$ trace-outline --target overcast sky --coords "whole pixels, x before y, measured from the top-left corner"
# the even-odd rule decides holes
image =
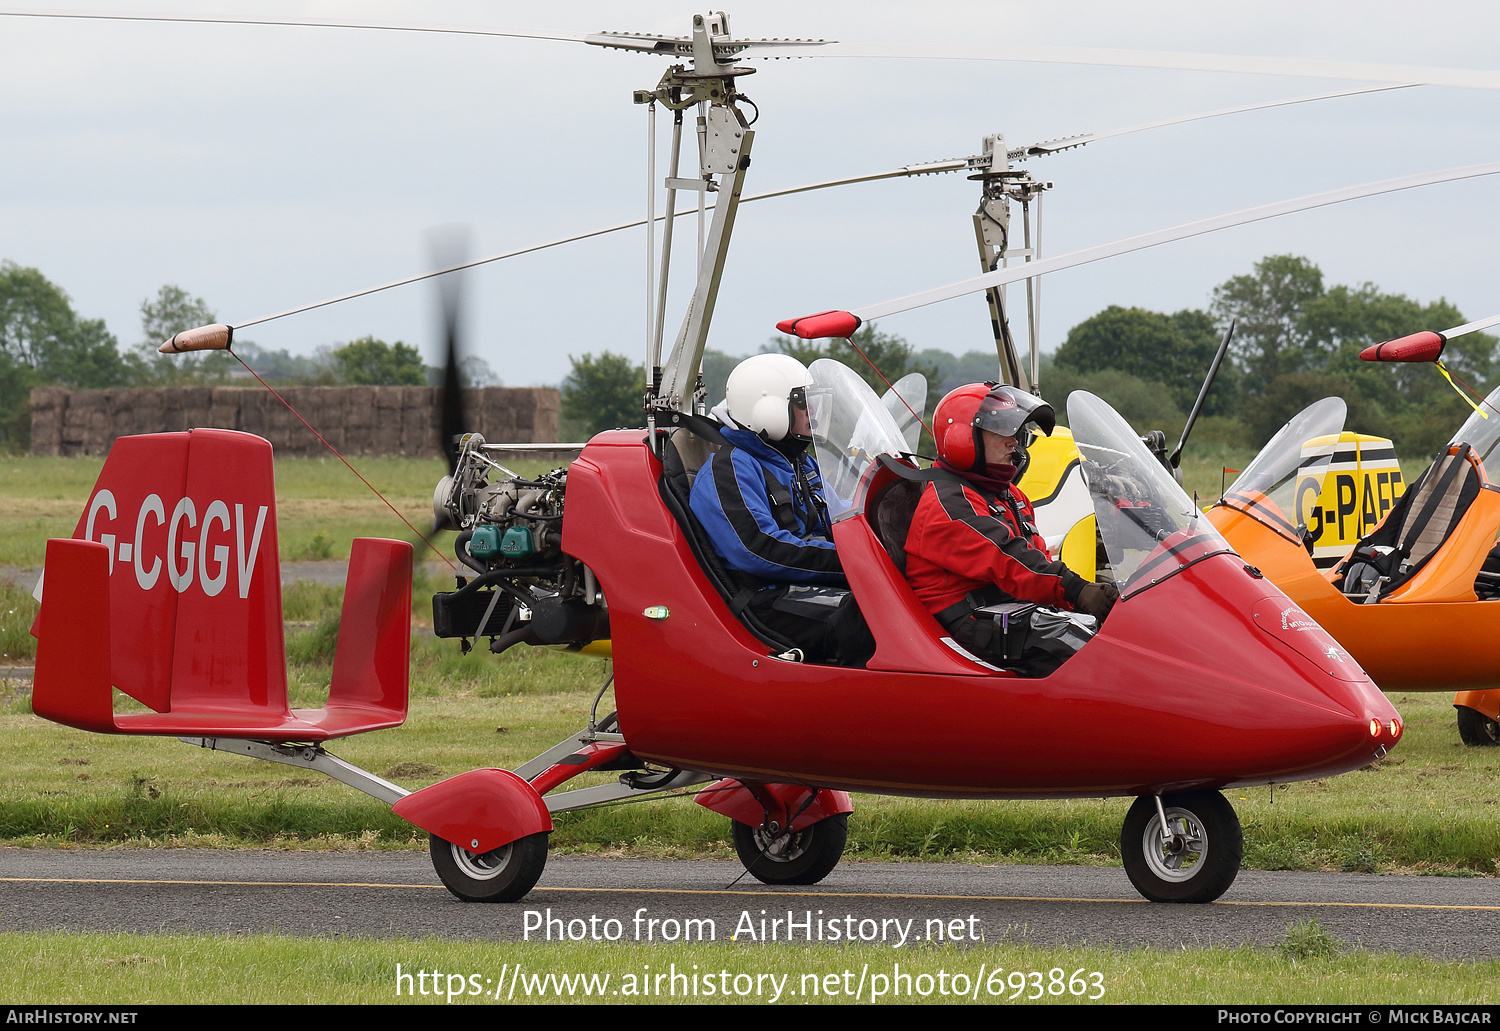
[[[232,323],[413,273],[428,265],[423,232],[439,223],[470,223],[477,253],[491,253],[643,215],[645,116],[629,93],[656,85],[664,60],[568,43],[318,29],[0,20],[0,258],[37,268],[69,292],[80,315],[105,318],[124,346],[139,341],[139,304],[166,282],[183,286]],[[1000,131],[1014,144],[1353,85],[1325,79],[967,61],[828,59],[761,62],[741,87],[761,109],[747,193],[978,151],[983,134]],[[1500,91],[1423,88],[1248,114],[1112,140],[1028,163],[1057,186],[1046,201],[1043,249],[1050,255],[1269,201],[1442,167],[1500,160]],[[1457,2],[1078,2],[1024,3],[750,2],[728,8],[735,36],[825,37],[851,42],[986,42],[1193,51],[1495,69],[1500,4]],[[1073,324],[1114,303],[1166,311],[1206,306],[1212,287],[1271,253],[1305,254],[1335,283],[1367,282],[1426,301],[1447,297],[1472,319],[1500,311],[1492,251],[1500,207],[1498,176],[1303,213],[1053,275],[1044,286],[1043,346],[1053,348]],[[977,273],[971,221],[978,185],[955,175],[857,186],[742,208],[709,345],[736,353],[757,349],[781,318],[882,300]],[[470,279],[470,345],[511,385],[559,382],[573,353],[643,351],[643,230],[487,266]],[[492,2],[221,2],[137,4],[99,0],[87,10],[420,22],[578,32],[618,29],[686,34],[695,7],[643,0],[540,5]],[[435,361],[434,289],[427,283],[245,331],[261,346],[301,351],[370,334],[417,344]],[[991,345],[984,301],[972,296],[886,319],[881,328],[955,353]]]

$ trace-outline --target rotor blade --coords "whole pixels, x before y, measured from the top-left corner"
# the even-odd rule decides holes
[[[459,450],[457,438],[469,428],[465,415],[460,372],[463,354],[461,339],[464,258],[468,248],[468,226],[450,225],[429,231],[429,245],[438,268],[458,269],[445,274],[438,282],[445,355],[439,422],[440,445],[448,461],[450,476],[456,471]]]
[[[238,330],[353,299],[415,283],[427,279],[571,243],[637,228],[645,224],[645,219],[636,219],[516,249],[445,267],[233,323],[233,329]],[[968,159],[958,158],[909,165],[882,172],[821,181],[741,197],[741,204],[843,185],[958,171],[968,167]],[[1173,122],[1169,121],[1094,135],[1088,139],[1102,138]],[[1299,103],[1321,98],[1343,96],[1365,91],[1335,93],[1275,103]],[[1179,121],[1252,109],[1253,107],[1184,117]],[[676,212],[678,216],[692,214],[697,208],[689,208]],[[667,215],[658,215],[657,222],[665,221]],[[1390,86],[1379,89],[1408,88]]]
[[[1164,69],[1450,86],[1459,88],[1500,89],[1500,72],[1492,71],[1289,58],[1162,51],[1143,51],[1097,48],[1033,46],[998,44],[912,44],[790,43],[748,47],[737,58],[812,57],[875,58],[994,61]]]
[[[1354,62],[1163,51],[1138,51],[1100,48],[967,44],[862,44],[815,40],[727,40],[714,46],[736,59],[805,57],[877,58],[994,61],[1167,69],[1453,86],[1459,88],[1500,89],[1500,72]],[[678,57],[691,42],[685,38],[622,33],[563,34],[511,29],[321,20],[226,18],[199,16],[133,15],[76,12],[0,11],[0,17],[23,18],[354,29],[551,40],[648,51]]]
[[[1500,161],[1433,171],[1304,196],[1196,221],[996,271],[898,298],[849,309],[852,314],[866,321],[928,305],[1005,284],[1123,254],[1291,213],[1432,184],[1500,173]]]
[[[1179,468],[1182,453],[1189,435],[1203,407],[1204,403],[1223,361],[1237,326],[1237,319],[1232,318],[1229,326],[1222,339],[1207,375],[1184,426],[1178,445],[1169,458],[1170,467],[1174,470]]]
[[[585,36],[510,29],[341,21],[286,19],[263,19],[197,16],[137,15],[74,12],[64,13],[27,11],[0,11],[0,17],[47,19],[254,26],[356,29],[376,31],[409,32],[549,40],[587,43]]]
[[[239,329],[409,284],[462,269],[474,267],[570,243],[636,228],[646,224],[643,218],[477,259],[452,268],[442,268],[236,323],[233,328]],[[1102,139],[1190,121],[1262,109],[1390,90],[1412,88],[1418,84],[1380,86],[1367,89],[1336,92],[1261,103],[1178,117],[1119,129],[1052,140],[1011,151],[1011,158],[1061,151]],[[962,171],[977,161],[978,157],[946,159],[909,165],[881,172],[820,181],[741,197],[741,204],[833,187],[898,178]],[[691,214],[695,209],[685,209],[676,214]],[[667,216],[661,215],[656,221],[664,221]]]
[[[233,329],[241,329],[451,273],[575,242],[637,228],[645,224],[645,219],[636,219],[477,259],[439,268],[385,283],[234,323]],[[835,186],[900,177],[957,171],[966,167],[966,159],[950,159],[943,161],[908,166],[885,172],[818,182],[742,197],[740,204]],[[678,216],[693,214],[698,210],[694,207],[677,211]],[[658,215],[656,221],[664,221],[667,215]],[[709,205],[707,210],[713,210],[716,205]]]
[[[1415,88],[1424,84],[1418,83],[1404,83],[1378,86],[1360,89],[1323,93],[1287,99],[1263,102],[1180,116],[1097,133],[1082,134],[1051,140],[1012,150],[1010,154],[1012,158],[1023,159],[1028,156],[1038,156],[1062,151],[1100,140],[1188,122],[1253,111],[1386,91]]]
[[[1467,323],[1441,332],[1445,340],[1450,340],[1456,337],[1478,332],[1500,324],[1500,314],[1483,319]]]
[[[946,173],[966,169],[970,159],[959,158],[909,165],[889,171],[823,181],[742,197],[740,203],[789,195],[826,188],[894,178]]]

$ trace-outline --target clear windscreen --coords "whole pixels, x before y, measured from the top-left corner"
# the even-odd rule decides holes
[[[1331,397],[1315,402],[1289,421],[1262,449],[1224,494],[1220,504],[1243,512],[1274,529],[1290,540],[1301,543],[1299,499],[1310,491],[1313,498],[1319,497],[1346,419],[1346,404],[1341,398]]]
[[[1122,594],[1126,596],[1146,589],[1203,558],[1233,551],[1125,420],[1100,398],[1084,391],[1074,391],[1067,402],[1069,425],[1081,456],[1083,474],[1093,500],[1099,535],[1108,558],[1108,569],[1101,572],[1123,582]]]
[[[892,416],[905,442],[907,452],[916,453],[922,429],[927,393],[927,379],[922,373],[910,373],[897,381],[881,396],[881,400]]]
[[[1493,466],[1490,459],[1500,441],[1500,387],[1496,387],[1480,406],[1480,410],[1472,413],[1448,444],[1468,443],[1484,465],[1486,473],[1493,480],[1500,474]]]
[[[807,392],[809,416],[816,457],[823,480],[825,498],[832,516],[837,517],[851,507],[860,480],[869,465],[882,454],[900,455],[911,451],[901,429],[885,404],[855,372],[836,360],[819,358],[809,366],[810,382]]]

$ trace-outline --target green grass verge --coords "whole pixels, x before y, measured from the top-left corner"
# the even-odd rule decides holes
[[[519,943],[422,940],[307,939],[260,935],[0,934],[0,995],[14,1003],[68,1005],[379,1003],[451,1004],[578,1003],[1004,1003],[1009,1005],[1209,1003],[1220,1004],[1483,1004],[1491,1002],[1500,961],[1455,962],[1358,950],[1313,925],[1292,926],[1277,947],[1193,950],[1046,948],[1019,943],[987,944],[968,948],[737,944],[646,945],[597,943]]]
[[[35,640],[29,632],[39,609],[39,605],[32,596],[29,589],[0,579],[0,666],[29,665],[35,658]]]

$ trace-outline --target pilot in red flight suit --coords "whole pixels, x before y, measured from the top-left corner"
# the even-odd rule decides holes
[[[932,426],[939,457],[915,511],[905,547],[907,580],[919,599],[960,645],[991,661],[1024,668],[1025,612],[1016,617],[1020,625],[1012,628],[1009,615],[995,619],[975,609],[1004,602],[1026,602],[1082,612],[1102,620],[1119,596],[1114,585],[1088,582],[1051,557],[1035,526],[1032,504],[1013,482],[1034,429],[1050,434],[1057,422],[1053,409],[1039,398],[1013,387],[970,384],[948,393],[935,409]],[[1033,672],[1050,672],[1056,663],[1043,663]]]

